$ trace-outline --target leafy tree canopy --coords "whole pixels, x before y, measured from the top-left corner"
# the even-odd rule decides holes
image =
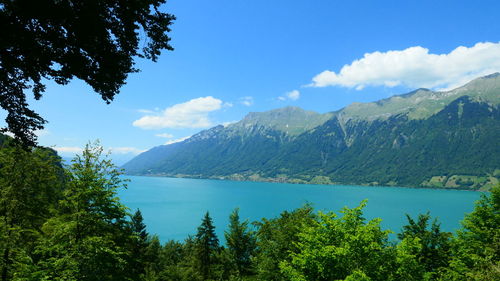
[[[380,219],[374,219],[366,223],[362,211],[367,202],[363,201],[360,206],[352,209],[346,207],[340,212],[344,215],[340,218],[333,212],[326,213],[318,212],[318,219],[312,226],[304,227],[298,236],[297,251],[290,253],[291,259],[280,262],[280,267],[287,280],[345,280],[387,280],[387,268],[379,266],[389,258],[387,248],[389,231],[380,229]]]
[[[442,232],[436,218],[432,223],[429,230],[428,228],[431,217],[428,211],[426,214],[420,214],[416,221],[407,214],[406,216],[408,221],[407,225],[403,226],[402,232],[398,234],[398,238],[402,240],[406,238],[418,238],[418,242],[420,243],[420,250],[418,256],[419,263],[424,266],[426,271],[433,272],[442,267],[447,266],[450,248],[450,239],[452,234],[448,232]]]
[[[30,90],[36,100],[40,99],[45,89],[45,80],[53,80],[63,86],[75,77],[86,82],[108,103],[112,101],[129,74],[138,71],[134,66],[136,57],[150,59],[155,62],[163,49],[174,50],[169,43],[170,26],[175,19],[173,15],[161,12],[158,7],[167,0],[129,0],[125,1],[111,0],[39,0],[35,1],[15,0],[0,0],[0,86],[0,106],[8,112],[6,119],[7,128],[2,129],[12,131],[24,144],[33,145],[37,142],[33,130],[42,129],[46,120],[29,108],[26,95]],[[147,41],[141,43],[141,37]]]
[[[483,194],[480,200],[477,201],[473,212],[467,215],[462,223],[463,228],[458,231],[454,247],[454,257],[450,263],[450,268],[447,273],[446,278],[449,280],[500,280],[500,274],[500,185],[496,185],[489,194],[487,193]]]

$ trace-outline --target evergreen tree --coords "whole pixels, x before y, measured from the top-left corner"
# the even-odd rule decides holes
[[[229,253],[235,265],[239,276],[247,274],[251,271],[251,259],[256,248],[256,239],[254,233],[248,230],[248,221],[239,222],[239,209],[237,208],[230,214],[229,221],[230,219],[229,229],[225,232],[225,236]]]
[[[198,269],[200,273],[203,280],[208,280],[211,276],[211,267],[215,262],[215,258],[216,254],[219,250],[219,241],[216,235],[215,231],[215,227],[212,222],[211,218],[208,211],[207,211],[203,219],[201,224],[198,228],[198,231],[196,235],[196,253]]]
[[[160,280],[159,276],[162,270],[162,262],[161,257],[162,247],[158,235],[153,235],[150,240],[149,240],[145,249],[145,261],[143,265],[145,274],[145,280],[151,281],[156,280]]]
[[[195,236],[189,235],[184,241],[182,249],[182,256],[180,262],[177,263],[180,269],[182,277],[177,280],[183,280],[189,281],[200,280],[201,276],[199,268],[198,248],[198,244]],[[174,279],[169,280],[176,280],[175,277]]]
[[[132,241],[133,239],[131,253],[132,255],[129,268],[133,277],[138,280],[139,277],[144,275],[146,266],[148,261],[146,253],[148,245],[148,234],[146,230],[146,225],[144,224],[142,214],[138,208],[137,210],[131,218],[130,226],[133,236]]]
[[[131,225],[133,233],[137,238],[139,242],[143,244],[144,246],[147,242],[148,238],[148,234],[146,230],[146,226],[143,221],[143,217],[141,212],[138,208],[137,210],[131,218]]]
[[[182,263],[185,258],[189,258],[185,249],[186,245],[177,241],[171,240],[163,245],[161,253],[159,257],[159,261],[161,264],[161,271],[159,280],[184,280],[182,275],[186,270]]]

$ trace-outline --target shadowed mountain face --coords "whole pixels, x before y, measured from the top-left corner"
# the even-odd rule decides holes
[[[451,91],[435,92],[423,89],[371,103],[354,104],[336,112],[321,114],[294,107],[288,107],[260,113],[249,113],[243,120],[225,127],[219,126],[201,132],[182,142],[156,147],[139,155],[123,166],[128,174],[177,176],[247,180],[280,181],[304,183],[335,183],[439,187],[475,189],[486,188],[498,182],[500,171],[500,77],[498,73],[474,80],[464,86]]]

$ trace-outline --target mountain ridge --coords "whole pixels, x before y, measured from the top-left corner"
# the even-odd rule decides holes
[[[500,84],[500,73],[497,72],[489,75],[477,78],[462,86],[449,91],[433,91],[423,88],[418,89],[405,94],[392,96],[388,98],[373,102],[363,103],[355,103],[347,106],[336,113],[352,118],[366,119],[370,120],[387,117],[399,113],[408,113],[410,118],[415,119],[427,118],[436,113],[453,100],[461,96],[467,95],[473,97],[480,97],[492,103],[500,103],[500,97],[498,93],[498,88]]]
[[[287,107],[259,113],[250,113],[240,121],[226,126],[217,126],[203,131],[180,143],[156,147],[136,157],[123,166],[128,174],[247,180],[294,182],[303,183],[396,185],[418,187],[442,187],[475,189],[486,188],[497,182],[500,174],[500,152],[495,143],[500,143],[500,115],[498,107],[500,92],[500,75],[496,73],[488,76],[481,77],[450,91],[435,92],[427,89],[418,89],[409,93],[370,103],[351,105],[340,110],[322,114],[295,107]]]

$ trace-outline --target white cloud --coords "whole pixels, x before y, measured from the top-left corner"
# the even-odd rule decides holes
[[[136,155],[141,153],[145,151],[146,150],[136,148],[134,147],[110,147],[106,149],[103,150],[108,151],[108,150],[113,154],[132,154]],[[63,154],[80,154],[83,152],[83,148],[74,146],[72,147],[58,147],[56,146],[52,148],[58,152],[58,153]]]
[[[69,153],[73,154],[82,153],[83,149],[79,147],[53,147],[53,149],[57,151],[59,153],[64,153],[68,154]]]
[[[112,154],[132,154],[137,155],[147,150],[140,149],[133,147],[110,147],[109,150],[110,150]]]
[[[142,109],[138,109],[137,112],[147,114],[152,114],[156,112],[154,110]]]
[[[177,104],[167,108],[161,112],[147,115],[133,122],[133,126],[139,127],[143,129],[181,128],[203,128],[212,126],[212,123],[208,117],[208,113],[221,109],[223,101],[210,96],[193,99],[184,103]]]
[[[300,92],[298,90],[295,90],[288,92],[283,96],[278,97],[278,100],[285,101],[288,99],[294,101],[299,99],[300,97]]]
[[[287,93],[286,95],[289,99],[294,100],[295,100],[299,99],[300,95],[300,92],[298,90],[294,90],[292,91]]]
[[[180,139],[170,140],[165,143],[165,145],[167,145],[175,143],[181,142],[191,137],[192,136],[185,136],[187,137],[178,138]]]
[[[391,87],[402,85],[414,88],[424,87],[429,88],[452,88],[463,84],[477,77],[500,71],[500,43],[484,42],[486,43],[478,43],[470,48],[461,46],[446,54],[431,54],[428,49],[418,46],[408,48],[404,50],[397,50],[381,52],[366,53],[363,58],[354,61],[350,64],[345,66],[337,73],[327,70],[317,75],[312,79],[313,83],[309,85],[315,87],[338,86],[361,89],[367,86],[382,86]]]
[[[175,137],[171,134],[167,133],[163,133],[159,134],[156,134],[155,136],[163,138],[171,138]]]
[[[233,107],[233,103],[229,102],[224,102],[223,107],[224,107],[228,108]]]
[[[240,103],[246,106],[249,106],[253,105],[254,101],[253,97],[249,96],[245,96],[245,97],[240,98]]]

